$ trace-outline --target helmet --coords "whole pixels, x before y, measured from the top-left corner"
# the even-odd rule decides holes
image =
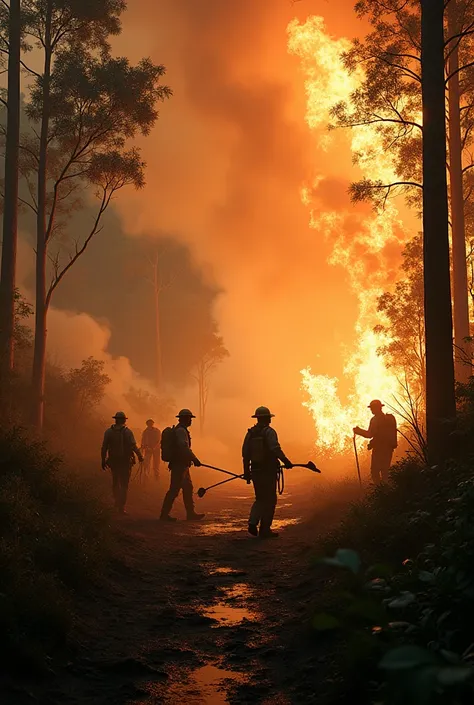
[[[255,414],[251,417],[254,418],[264,418],[268,417],[273,418],[274,416],[270,411],[268,407],[264,406],[260,406],[256,409]]]
[[[376,399],[376,400],[371,401],[371,402],[368,407],[369,409],[376,408],[382,408],[384,405],[381,401]]]
[[[122,411],[118,411],[112,418],[116,419],[116,420],[120,419],[121,420],[127,420],[126,414]]]
[[[152,425],[154,424],[154,420],[153,419],[149,419],[146,421],[146,425],[152,424]]]
[[[186,408],[183,408],[178,414],[176,418],[188,417],[192,418],[196,418],[192,412],[192,411]]]

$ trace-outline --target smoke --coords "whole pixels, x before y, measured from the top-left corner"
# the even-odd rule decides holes
[[[261,403],[274,407],[277,418],[275,422],[283,437],[310,445],[314,438],[313,422],[302,403],[300,370],[309,365],[335,375],[341,364],[340,343],[351,337],[357,304],[344,271],[326,264],[332,250],[322,235],[309,227],[308,211],[301,202],[301,187],[322,173],[329,177],[319,195],[329,211],[337,204],[348,206],[347,188],[353,171],[348,150],[340,150],[340,164],[330,161],[305,124],[306,98],[297,60],[287,54],[287,25],[297,12],[307,14],[317,5],[330,12],[329,4],[309,2],[298,6],[282,0],[272,3],[247,0],[224,2],[217,0],[152,3],[140,0],[129,9],[124,34],[116,49],[136,59],[144,52],[168,68],[166,79],[176,93],[162,108],[160,121],[144,148],[148,165],[147,188],[138,194],[129,194],[118,203],[127,231],[137,236],[150,229],[170,231],[190,245],[197,263],[207,267],[208,276],[224,290],[214,311],[231,356],[212,381],[208,422],[210,434],[240,437],[254,408]]]

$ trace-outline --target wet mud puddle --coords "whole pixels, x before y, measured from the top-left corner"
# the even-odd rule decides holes
[[[236,583],[231,585],[219,588],[220,598],[218,602],[204,609],[203,614],[215,621],[215,627],[230,627],[239,625],[245,620],[250,621],[254,621],[259,617],[256,613],[250,610],[245,606],[245,602],[251,595],[251,588],[245,583]],[[223,575],[231,575],[234,573],[229,569],[221,568],[223,569],[215,569]]]
[[[216,664],[208,664],[193,671],[189,676],[186,682],[178,684],[172,687],[169,692],[165,702],[174,705],[184,702],[188,705],[226,705],[230,702],[227,697],[227,690],[231,687],[245,682],[244,676],[238,672],[230,671],[220,667],[218,663]]]

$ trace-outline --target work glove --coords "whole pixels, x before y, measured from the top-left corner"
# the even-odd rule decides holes
[[[201,467],[202,465],[201,461],[199,459],[195,458],[193,461],[194,466],[197,467]]]
[[[248,472],[244,472],[244,480],[248,483],[246,484],[250,484],[251,480],[251,473],[249,470]]]
[[[293,468],[293,464],[287,457],[283,462],[285,469],[291,469]]]
[[[360,427],[357,426],[353,428],[353,433],[357,435],[360,434],[360,429],[361,431]]]
[[[101,466],[103,471],[107,471],[108,469],[108,465],[106,461],[102,461]]]

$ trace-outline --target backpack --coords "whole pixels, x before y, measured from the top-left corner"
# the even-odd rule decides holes
[[[165,428],[162,432],[161,439],[161,457],[164,462],[172,462],[176,455],[177,447],[175,428],[176,430],[176,426],[175,426]]]
[[[128,430],[126,426],[116,427],[117,426],[112,426],[109,431],[108,446],[108,455],[113,459],[121,460],[125,458],[128,459],[133,456],[133,449],[129,435],[125,433]]]
[[[394,449],[398,447],[397,425],[395,417],[393,414],[385,414],[385,420],[384,437],[389,445]]]
[[[252,466],[261,466],[269,462],[270,456],[266,442],[263,428],[259,428],[258,425],[248,429],[250,438],[249,441],[249,455]]]

